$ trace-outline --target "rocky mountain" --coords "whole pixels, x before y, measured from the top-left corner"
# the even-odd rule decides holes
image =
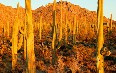
[[[75,14],[76,16],[76,17],[78,21],[78,22],[82,23],[85,22],[85,18],[86,19],[86,23],[96,24],[97,22],[97,15],[96,11],[89,11],[88,9],[80,7],[79,5],[75,5],[70,3],[70,2],[63,1],[62,4],[63,4],[62,6],[63,12],[62,16],[63,14],[63,22],[65,22],[65,16],[67,13],[68,20],[71,24],[73,22],[73,18]],[[53,4],[51,3],[47,4],[49,5],[43,6],[42,6],[38,8],[37,9],[32,11],[33,13],[33,20],[34,22],[38,22],[40,18],[38,17],[42,16],[44,22],[48,23],[52,23],[52,16]],[[9,6],[6,6],[2,4],[0,4],[0,23],[1,27],[2,25],[7,23],[7,21],[10,22],[11,27],[13,23],[14,23],[17,10],[16,12],[16,8],[13,8]],[[59,25],[60,21],[60,3],[62,2],[57,2],[56,7],[56,14],[57,22]],[[19,12],[19,19],[24,21],[25,13],[25,9],[21,7],[19,9],[20,14]],[[109,22],[109,18],[108,20],[104,15],[104,22]]]

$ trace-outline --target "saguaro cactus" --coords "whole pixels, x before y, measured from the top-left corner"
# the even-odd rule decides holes
[[[112,15],[111,13],[110,20],[110,31],[112,31]]]
[[[9,38],[9,30],[10,32],[9,27],[9,21],[7,21],[7,26],[6,24],[7,30],[6,29],[7,33],[7,38]]]
[[[68,25],[67,20],[68,22],[67,18],[67,14],[66,12],[65,19],[65,40],[67,43],[68,37]]]
[[[25,17],[24,30],[24,34],[23,38],[24,42],[24,58],[26,61],[27,55],[26,57],[27,51],[27,45],[26,47],[27,42],[27,38],[26,27],[27,29],[26,21],[26,17]]]
[[[40,18],[39,30],[39,38],[41,41],[42,32],[41,34],[42,30],[42,15]]]
[[[12,40],[12,70],[15,70],[16,65],[17,61],[17,56],[18,42],[18,27],[19,23],[18,14],[19,6],[19,2],[17,5],[17,14],[16,19],[13,26]]]
[[[73,44],[77,43],[76,42],[76,16],[75,14],[74,19],[73,30]]]
[[[62,37],[62,0],[61,1],[61,14],[60,23],[61,21],[60,26],[60,32],[59,41],[61,41]]]
[[[6,28],[6,23],[5,25],[4,23],[3,28],[4,37],[6,37],[6,33],[7,29]]]
[[[100,73],[104,73],[104,59],[103,55],[100,54],[100,51],[103,47],[104,40],[103,37],[103,0],[98,0],[98,20],[97,18],[98,22],[98,26],[99,26],[98,32],[98,36],[97,49],[97,72]]]
[[[53,51],[52,52],[52,63],[53,65],[56,64],[57,57],[56,54],[55,42],[56,40],[56,0],[54,0],[53,13],[53,34],[52,47]]]
[[[34,35],[33,30],[32,17],[31,4],[31,0],[25,0],[25,6],[26,10],[25,8],[26,12],[26,20],[27,30],[26,28],[27,32],[27,59],[26,59],[28,64],[27,65],[28,67],[27,72],[30,73],[35,73],[36,68],[35,65],[35,59],[34,46]]]

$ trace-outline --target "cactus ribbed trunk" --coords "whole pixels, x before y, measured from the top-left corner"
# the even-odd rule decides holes
[[[98,32],[98,36],[97,49],[97,72],[100,73],[104,73],[104,59],[103,55],[100,54],[100,51],[103,46],[104,41],[103,36],[103,0],[98,0],[98,25],[99,27]]]
[[[56,53],[55,43],[56,39],[56,0],[54,0],[53,13],[53,34],[52,47],[53,51],[52,52],[52,64],[55,65],[56,63],[57,58]]]
[[[17,62],[17,56],[18,42],[18,29],[19,21],[18,17],[19,9],[19,2],[17,5],[17,12],[16,19],[13,26],[12,40],[12,70],[16,70],[15,69]]]
[[[26,59],[28,64],[26,65],[28,66],[27,71],[29,73],[35,73],[36,72],[35,59],[34,46],[34,34],[33,30],[32,17],[31,3],[31,0],[25,0],[25,6],[26,10],[25,8],[26,12],[26,23],[27,27],[26,31],[27,35],[27,59]]]
[[[61,1],[61,8],[60,6],[61,10],[61,14],[60,23],[60,32],[59,41],[61,41],[62,37],[62,0]]]

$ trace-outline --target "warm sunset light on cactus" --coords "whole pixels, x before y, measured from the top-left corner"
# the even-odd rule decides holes
[[[36,0],[19,0],[19,2],[16,0],[10,2],[4,0],[0,0],[0,73],[116,73],[116,67],[115,69],[116,63],[116,18],[115,5],[116,1],[114,0],[94,0],[90,1],[84,0],[67,0],[69,1],[63,0],[42,0],[44,1],[39,0],[35,1]],[[17,4],[18,2],[17,7],[16,6],[16,2]]]
[[[99,12],[98,17],[98,27],[99,25],[98,32],[98,36],[97,49],[97,72],[100,73],[104,73],[104,59],[103,54],[102,56],[100,52],[103,47],[104,42],[103,33],[103,1],[105,0],[98,0],[98,14]]]

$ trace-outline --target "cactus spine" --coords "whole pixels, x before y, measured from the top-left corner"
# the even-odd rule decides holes
[[[98,32],[98,36],[97,49],[97,72],[100,73],[104,73],[104,59],[103,55],[100,54],[100,51],[103,46],[104,41],[103,36],[103,0],[98,0],[98,23],[99,27]]]
[[[19,2],[17,5],[17,14],[16,19],[13,26],[12,40],[12,70],[15,70],[16,65],[17,61],[17,56],[18,42],[18,29],[19,21],[18,17],[19,7]]]
[[[60,23],[61,21],[60,26],[60,32],[59,41],[61,41],[62,37],[62,0],[61,1],[61,14]]]
[[[53,11],[53,34],[52,47],[53,51],[52,52],[52,63],[53,65],[56,64],[56,58],[57,60],[56,53],[55,43],[56,39],[56,0],[54,0]]]
[[[25,6],[26,10],[25,8],[26,12],[26,20],[27,30],[26,28],[27,36],[27,45],[26,43],[27,47],[27,59],[26,60],[28,64],[26,65],[28,66],[27,71],[29,73],[35,73],[36,69],[35,64],[35,59],[34,46],[34,35],[33,30],[32,17],[31,3],[31,0],[25,0]]]

